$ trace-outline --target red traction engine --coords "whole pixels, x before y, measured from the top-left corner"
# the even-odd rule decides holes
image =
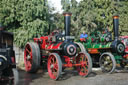
[[[92,67],[92,62],[90,56],[86,51],[84,47],[81,43],[78,43],[74,42],[74,37],[72,36],[70,36],[70,23],[71,13],[64,13],[65,25],[65,35],[63,35],[60,33],[51,33],[51,35],[45,36],[43,36],[39,38],[34,38],[34,42],[28,42],[25,47],[24,55],[25,67],[26,71],[30,73],[36,72],[40,66],[46,66],[44,62],[48,63],[47,64],[47,67],[48,73],[51,79],[57,80],[60,76],[62,72],[66,68],[76,67],[74,68],[78,71],[79,75],[84,76],[84,77],[88,75],[91,71]]]
[[[120,39],[125,46],[125,50],[123,58],[124,58],[126,62],[128,58],[128,36],[120,36]],[[128,66],[128,63],[123,61],[121,65],[124,69],[125,66]]]
[[[122,42],[125,46],[125,53],[128,53],[128,36],[120,36],[120,38]]]

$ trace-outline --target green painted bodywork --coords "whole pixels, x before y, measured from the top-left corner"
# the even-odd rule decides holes
[[[87,37],[89,38],[85,38],[86,40],[86,42],[82,42],[86,49],[89,48],[112,48],[110,47],[112,43],[113,42],[105,42],[105,36],[107,36],[107,34],[102,34],[98,32],[96,33],[92,33],[91,36]]]
[[[122,59],[122,56],[115,53],[113,53],[115,59],[117,64],[120,64]]]
[[[95,39],[92,37],[88,37],[90,38],[86,39],[86,42],[82,42],[86,49],[89,48],[110,48],[111,44],[111,42],[105,43],[100,42],[96,41],[97,42],[92,42],[92,39]]]
[[[88,38],[84,38],[87,40],[85,42],[81,42],[87,50],[88,52],[88,49],[97,49],[99,53],[99,54],[100,55],[105,52],[111,52],[114,56],[117,63],[118,64],[120,64],[122,59],[122,55],[120,55],[117,53],[112,53],[112,50],[111,45],[113,40],[107,41],[106,40],[107,35],[108,37],[107,33],[104,34],[100,32],[95,32],[91,34],[90,35]],[[99,57],[101,56],[98,56],[98,58]]]

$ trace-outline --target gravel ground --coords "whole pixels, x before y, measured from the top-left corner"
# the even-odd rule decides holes
[[[88,76],[90,77],[84,78],[78,75],[76,71],[66,71],[66,73],[63,73],[61,79],[60,77],[59,81],[55,81],[50,79],[47,72],[43,72],[42,70],[39,70],[39,72],[35,74],[29,74],[27,73],[23,70],[19,70],[20,80],[19,84],[17,85],[128,85],[128,71],[121,71],[117,73],[118,72],[111,74],[103,74],[100,69],[96,69],[98,68],[92,70],[94,71]],[[16,54],[16,58],[17,66],[23,69],[24,69],[24,63],[23,54],[23,50],[18,48],[18,47],[15,46]],[[1,85],[2,85],[4,84],[0,84]]]
[[[93,72],[86,78],[84,78],[78,75],[76,71],[71,71],[69,70],[62,74],[62,77],[57,81],[51,80],[49,77],[47,72],[43,72],[42,70],[39,70],[38,73],[34,74],[29,74],[27,73],[23,70],[19,70],[20,76],[20,80],[19,85],[128,85],[128,71],[121,71],[117,73],[118,72],[111,74],[104,74],[100,71],[102,70],[93,70]]]

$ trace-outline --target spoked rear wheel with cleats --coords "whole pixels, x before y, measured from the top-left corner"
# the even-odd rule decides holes
[[[84,77],[88,76],[88,75],[92,70],[92,62],[90,57],[89,54],[86,54],[81,52],[81,54],[80,52],[76,58],[76,64],[80,64],[81,65],[76,67],[76,68],[79,74],[79,75]]]
[[[25,45],[24,56],[25,70],[30,73],[33,73],[37,71],[40,65],[40,60],[41,62],[40,55],[40,49],[37,43],[31,42],[32,43],[27,43],[26,47]]]
[[[62,70],[62,62],[59,55],[56,53],[51,53],[48,58],[48,60],[47,67],[50,78],[54,80],[58,80],[61,74]]]
[[[107,52],[105,53],[103,53],[100,58],[99,63],[102,70],[102,72],[107,73],[113,73],[115,70],[116,66],[116,62],[114,57],[111,53]]]

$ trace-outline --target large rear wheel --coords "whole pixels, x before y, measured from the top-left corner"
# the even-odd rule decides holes
[[[62,62],[59,55],[56,53],[51,53],[49,56],[47,66],[48,71],[50,78],[56,80],[60,77],[62,70]]]
[[[100,58],[99,63],[102,70],[102,72],[107,73],[113,73],[116,67],[116,62],[114,57],[111,53],[107,52],[105,53],[103,53]]]
[[[40,65],[41,58],[40,60],[41,56],[40,58],[40,49],[37,43],[34,43],[30,42],[32,43],[27,43],[26,47],[25,45],[24,56],[25,70],[28,72],[33,73],[37,71]]]

